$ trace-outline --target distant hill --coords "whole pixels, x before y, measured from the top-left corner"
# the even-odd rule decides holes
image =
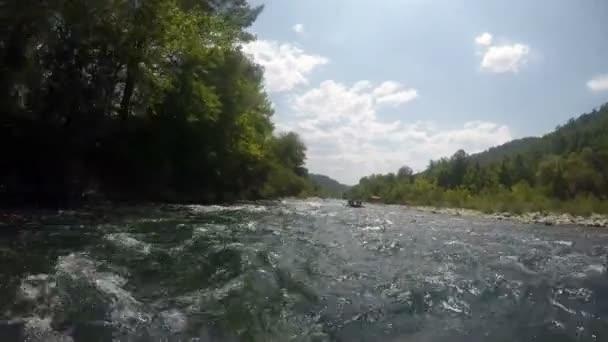
[[[501,145],[489,148],[489,149],[483,152],[471,155],[470,157],[472,160],[479,161],[481,165],[485,165],[501,161],[504,158],[519,154],[524,154],[542,140],[540,137],[526,137],[519,139],[513,140]]]
[[[319,188],[325,195],[333,197],[338,197],[338,198],[342,197],[342,194],[346,192],[350,189],[350,186],[342,184],[335,180],[327,176],[318,174],[309,174],[309,177],[313,184]]]
[[[599,109],[569,120],[566,124],[558,126],[554,131],[541,137],[530,137],[514,140],[504,144],[470,156],[472,160],[477,161],[482,165],[486,165],[502,161],[505,158],[513,158],[519,155],[527,159],[538,160],[550,155],[565,155],[569,153],[578,153],[588,148],[596,152],[600,151],[604,152],[608,151],[608,104],[604,104]]]

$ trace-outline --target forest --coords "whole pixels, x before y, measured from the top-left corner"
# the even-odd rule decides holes
[[[350,187],[339,182],[325,175],[310,173],[308,178],[312,181],[315,196],[333,198],[342,198],[348,191]]]
[[[152,0],[40,1],[32,0],[0,1],[0,109],[0,153],[0,205],[69,206],[91,198],[132,201],[213,202],[307,194],[313,187],[304,168],[306,148],[296,133],[276,134],[271,120],[273,109],[263,87],[263,70],[242,52],[242,44],[256,38],[246,31],[262,10],[243,0]]]
[[[450,157],[431,161],[426,170],[415,174],[409,166],[403,166],[395,173],[364,177],[349,193],[350,197],[368,199],[373,196],[379,196],[386,203],[441,206],[477,209],[486,212],[500,212],[553,211],[584,215],[595,213],[608,213],[608,114],[608,103],[599,108],[570,121],[542,137],[516,140],[471,156],[461,149]]]

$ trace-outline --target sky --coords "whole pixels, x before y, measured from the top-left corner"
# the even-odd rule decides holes
[[[324,174],[347,184],[356,184],[361,177],[375,173],[395,172],[405,164],[417,171],[423,170],[431,159],[450,156],[460,148],[472,154],[517,138],[547,133],[568,119],[590,111],[608,101],[608,0],[512,0],[508,1],[458,0],[250,0],[253,5],[263,4],[265,9],[250,29],[258,39],[243,46],[243,50],[265,69],[265,87],[275,108],[274,122],[278,131],[296,131],[307,145],[307,166],[311,172]]]

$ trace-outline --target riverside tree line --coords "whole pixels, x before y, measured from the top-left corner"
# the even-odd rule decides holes
[[[529,211],[559,211],[577,214],[608,213],[608,152],[608,103],[599,108],[570,121],[553,132],[539,138],[527,138],[514,141],[479,154],[469,155],[460,149],[452,157],[431,161],[426,171],[416,174],[407,166],[400,168],[397,172],[384,175],[373,175],[362,178],[358,184],[350,190],[350,196],[367,199],[377,195],[387,203],[460,207],[483,210],[487,212],[506,211],[518,212]]]
[[[100,193],[113,199],[209,202],[305,194],[312,189],[304,167],[305,147],[295,133],[273,134],[272,107],[263,89],[263,70],[244,55],[239,46],[255,38],[246,31],[263,9],[250,6],[246,0],[18,0],[0,0],[0,109],[0,204],[70,204],[87,194]]]

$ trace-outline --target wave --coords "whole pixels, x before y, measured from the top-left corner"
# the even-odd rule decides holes
[[[147,243],[138,240],[133,237],[127,233],[113,233],[113,234],[104,235],[104,239],[108,242],[118,247],[135,251],[142,254],[150,254],[151,250],[151,245]]]

